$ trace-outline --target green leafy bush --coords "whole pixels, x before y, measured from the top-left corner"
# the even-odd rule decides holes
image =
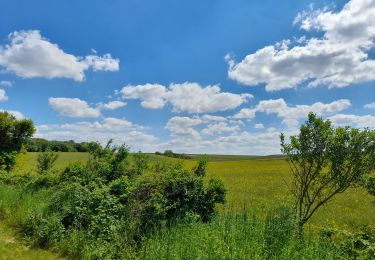
[[[366,181],[366,186],[367,190],[371,195],[375,196],[375,176],[373,176],[369,177]]]
[[[94,259],[113,258],[132,255],[134,253],[128,246],[138,244],[155,232],[159,228],[192,221],[207,222],[211,220],[217,203],[224,203],[226,191],[222,182],[218,180],[204,180],[206,164],[200,164],[192,169],[184,169],[180,164],[162,165],[152,168],[148,167],[148,159],[146,155],[138,153],[128,158],[129,151],[126,145],[116,147],[109,142],[103,147],[97,143],[91,143],[90,150],[90,156],[87,164],[78,163],[72,164],[65,168],[59,176],[55,174],[53,179],[49,174],[39,175],[28,188],[32,187],[37,188],[48,187],[52,195],[44,212],[37,215],[32,212],[27,219],[23,231],[35,245],[42,247],[51,247],[58,244],[60,249],[65,252],[71,257],[80,258],[89,256]],[[81,254],[76,250],[85,251]],[[70,245],[76,243],[82,246]]]
[[[54,166],[58,158],[58,154],[54,152],[47,151],[45,152],[39,153],[37,159],[37,172],[40,174],[44,174],[50,171]]]

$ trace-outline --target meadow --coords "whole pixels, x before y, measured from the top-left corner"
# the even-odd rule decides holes
[[[278,156],[258,156],[236,155],[209,155],[208,172],[208,177],[221,179],[224,183],[228,191],[226,204],[222,208],[238,211],[250,211],[262,215],[266,214],[268,210],[280,205],[291,203],[290,188],[291,177],[289,167],[286,161]],[[362,187],[356,187],[336,196],[331,202],[321,208],[313,218],[311,222],[311,227],[335,226],[351,230],[357,230],[364,226],[369,226],[375,230],[374,198]],[[88,153],[68,152],[60,153],[54,169],[59,170],[74,162],[85,162],[88,158]],[[20,156],[15,169],[13,171],[14,174],[35,171],[36,165],[36,160],[38,153],[27,153]],[[160,162],[180,162],[187,168],[193,167],[196,163],[197,155],[191,160],[176,159],[154,154],[147,154],[151,163]]]
[[[239,156],[211,155],[207,170],[208,178],[214,177],[223,181],[227,191],[226,204],[218,206],[218,213],[210,223],[194,223],[180,224],[173,228],[163,228],[150,237],[145,238],[137,253],[132,251],[126,252],[128,258],[151,259],[263,259],[267,258],[288,259],[337,259],[343,250],[320,239],[319,235],[324,228],[347,230],[351,232],[360,232],[365,229],[375,232],[374,198],[361,187],[353,188],[342,194],[337,195],[335,199],[321,208],[306,227],[306,241],[302,249],[297,240],[291,239],[292,224],[288,220],[288,209],[292,201],[289,190],[291,178],[288,165],[284,158],[279,157]],[[57,259],[62,255],[69,255],[71,248],[68,242],[58,249],[51,245],[44,250],[31,246],[34,242],[23,238],[18,231],[24,225],[29,213],[33,211],[41,212],[50,195],[48,190],[42,190],[36,193],[26,193],[11,187],[0,185],[0,214],[3,218],[0,222],[0,229],[3,233],[0,237],[0,254],[8,259],[14,257],[25,259]],[[12,175],[35,175],[37,153],[25,153],[19,156]],[[73,162],[86,162],[89,156],[87,153],[67,153],[60,153],[53,171],[58,172]],[[184,168],[190,169],[197,163],[198,155],[188,160],[176,159],[148,153],[148,159],[151,164],[161,162],[182,164]],[[89,255],[92,249],[81,249]],[[286,218],[279,218],[280,214]]]

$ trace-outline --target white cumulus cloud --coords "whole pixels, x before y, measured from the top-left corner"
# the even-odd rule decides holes
[[[58,111],[60,115],[69,117],[86,118],[92,118],[99,117],[100,115],[100,111],[99,109],[90,107],[88,103],[86,101],[78,99],[79,98],[56,98],[52,97],[50,98],[49,99],[49,105],[53,110]]]
[[[243,109],[238,113],[233,116],[233,118],[246,119],[250,119],[254,118],[257,112],[263,112],[267,114],[275,114],[279,117],[282,118],[282,122],[289,127],[295,127],[299,124],[299,120],[306,117],[309,112],[313,112],[319,115],[325,115],[335,113],[343,110],[351,106],[351,102],[346,99],[342,99],[325,104],[321,102],[317,102],[311,105],[297,105],[293,107],[287,105],[284,99],[280,98],[281,99],[273,99],[260,101],[254,108],[248,109]]]
[[[262,83],[266,83],[266,90],[271,91],[296,87],[300,84],[306,83],[310,86],[327,85],[331,87],[345,87],[351,84],[366,82],[375,80],[375,61],[369,57],[369,53],[375,44],[375,2],[371,0],[351,0],[338,12],[334,12],[328,9],[318,10],[312,10],[298,14],[295,21],[305,31],[316,30],[324,32],[322,37],[306,39],[306,37],[296,40],[286,40],[274,45],[267,46],[247,56],[238,63],[228,56],[229,69],[228,73],[229,77],[243,84],[254,86]]]
[[[101,104],[98,106],[102,109],[111,110],[113,110],[126,106],[126,103],[121,101],[111,101],[105,104]]]
[[[234,109],[253,97],[251,94],[235,94],[221,91],[220,87],[217,85],[203,87],[196,83],[187,83],[178,84],[172,83],[168,88],[158,84],[150,84],[131,86],[132,85],[126,86],[121,90],[124,99],[140,99],[143,107],[152,109],[163,108],[166,103],[170,103],[174,112],[201,113],[210,113]]]
[[[16,31],[8,35],[9,40],[8,44],[0,46],[0,66],[4,67],[6,71],[12,72],[21,77],[26,78],[30,78],[41,77],[50,79],[53,78],[69,78],[78,81],[84,81],[85,71],[91,68],[95,71],[119,71],[119,60],[112,58],[110,54],[106,54],[103,56],[89,55],[85,57],[74,56],[63,51],[58,45],[51,42],[42,36],[38,30],[29,30],[27,31]]]
[[[48,101],[51,108],[56,111],[63,116],[77,118],[95,118],[100,116],[102,110],[114,110],[122,107],[126,105],[126,102],[116,101],[112,101],[104,104],[102,103],[97,104],[95,107],[91,107],[87,102],[78,98],[53,97],[50,97]]]
[[[367,128],[367,127],[371,128],[375,128],[375,116],[371,115],[363,115],[363,116],[347,114],[337,114],[330,117],[329,118],[333,123],[334,124],[338,126],[350,126],[362,128]]]

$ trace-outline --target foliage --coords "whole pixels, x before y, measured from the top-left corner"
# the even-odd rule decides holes
[[[343,127],[333,128],[329,120],[325,121],[311,112],[308,116],[308,121],[300,127],[300,134],[290,137],[290,143],[286,143],[284,135],[281,133],[281,141],[282,151],[287,157],[293,177],[293,187],[292,191],[295,198],[298,232],[300,235],[304,225],[318,209],[338,193],[342,193],[353,184],[360,182],[364,176],[370,172],[374,166],[375,150],[375,131],[367,130],[361,130],[348,127]]]
[[[370,176],[372,177],[369,177],[366,181],[365,185],[367,189],[367,190],[371,195],[375,196],[375,176]]]
[[[72,140],[66,141],[58,141],[52,140],[52,141],[40,138],[32,138],[28,141],[27,146],[27,151],[30,152],[43,152],[47,151],[62,152],[88,152],[90,143],[88,142],[77,143]]]
[[[179,220],[183,220],[194,215],[200,220],[206,222],[210,220],[214,212],[215,203],[224,203],[225,193],[226,192],[222,182],[215,180],[210,182],[206,188],[202,177],[196,175],[191,171],[185,170],[179,165],[167,166],[152,174],[146,174],[136,183],[132,198],[135,207],[133,210],[133,219],[137,219],[138,223],[135,224],[142,235],[149,230],[153,230],[161,225],[165,220],[170,225]]]
[[[165,150],[163,153],[159,152],[155,152],[156,155],[162,155],[173,158],[182,159],[191,159],[191,157],[185,154],[175,153],[171,150]]]
[[[16,155],[21,151],[22,147],[35,131],[35,129],[32,121],[27,119],[22,119],[18,120],[12,115],[7,112],[0,112],[0,169],[3,169],[7,171],[11,170],[15,163]]]
[[[340,254],[339,256],[343,259],[375,259],[375,236],[370,231],[366,230],[354,233],[345,230],[334,228],[325,228],[321,230],[320,234],[322,241],[330,243]]]
[[[194,172],[197,176],[201,176],[202,177],[206,176],[206,169],[208,161],[207,157],[203,157],[199,159],[198,164],[194,170]]]
[[[44,174],[31,178],[27,184],[22,186],[26,193],[38,193],[46,189],[51,193],[42,210],[28,212],[22,219],[21,229],[32,245],[43,248],[56,248],[74,258],[83,258],[87,257],[96,259],[109,258],[123,258],[134,254],[134,248],[160,228],[165,226],[172,227],[178,224],[191,221],[206,222],[210,221],[214,215],[216,203],[224,203],[226,191],[222,182],[218,180],[212,180],[204,181],[205,167],[201,168],[202,174],[196,174],[197,166],[190,170],[183,168],[181,164],[167,164],[157,167],[149,167],[147,156],[139,152],[128,158],[129,150],[127,146],[113,146],[110,140],[105,147],[97,143],[91,143],[89,147],[90,154],[86,164],[80,163],[75,163],[68,166],[59,174],[48,174],[47,166],[39,167]],[[39,164],[50,165],[51,158],[50,153],[44,153],[40,155]]]
[[[112,140],[111,140],[103,147],[98,143],[90,143],[89,148],[90,156],[87,165],[87,170],[93,173],[97,173],[101,177],[103,181],[107,183],[119,177],[126,175],[130,175],[128,161],[126,160],[129,154],[129,149],[127,145],[115,146],[112,145]]]
[[[54,166],[59,155],[58,154],[54,152],[47,151],[45,152],[39,153],[37,159],[37,172],[40,174],[44,174],[50,171]]]

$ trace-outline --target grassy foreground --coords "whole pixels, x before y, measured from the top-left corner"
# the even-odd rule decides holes
[[[224,155],[211,155],[208,167],[208,177],[214,177],[223,180],[228,190],[226,208],[236,211],[249,211],[264,215],[268,210],[273,208],[278,205],[288,203],[291,199],[289,190],[290,180],[289,168],[285,160],[276,156],[271,157]],[[329,203],[319,210],[313,217],[311,221],[311,227],[333,226],[353,230],[358,230],[364,226],[368,226],[371,229],[375,230],[374,198],[363,188],[353,188],[342,194],[338,194],[333,201]],[[36,164],[37,153],[26,153],[20,157],[14,172],[16,174],[20,172],[27,172],[35,170]],[[60,153],[55,168],[61,170],[70,163],[80,161],[85,162],[88,158],[88,153]],[[162,161],[171,162],[181,162],[187,167],[191,168],[197,162],[194,160],[180,160],[159,155],[149,154],[149,158],[151,162],[158,162]],[[243,157],[243,161],[238,159]]]
[[[345,258],[344,252],[352,250],[353,245],[343,244],[336,246],[321,239],[320,234],[323,227],[327,227],[358,232],[364,229],[375,231],[374,198],[361,188],[351,189],[345,193],[339,195],[330,203],[318,211],[307,228],[306,241],[302,247],[300,241],[293,239],[291,222],[287,222],[290,212],[273,212],[282,205],[287,205],[291,199],[287,188],[290,182],[288,164],[281,158],[247,158],[243,160],[230,160],[231,157],[220,156],[217,160],[211,161],[208,166],[208,177],[214,177],[223,180],[228,191],[226,205],[220,208],[220,212],[211,223],[192,223],[181,224],[173,228],[164,228],[150,237],[146,238],[136,252],[131,249],[124,249],[127,258],[148,259],[308,259],[332,259]],[[16,232],[25,222],[30,211],[40,212],[51,195],[48,190],[40,190],[35,193],[29,193],[9,187],[0,185],[0,217],[5,218],[0,224],[0,260],[3,255],[8,259],[56,259],[55,255],[47,251],[26,247],[24,243],[16,242],[18,236]],[[12,174],[31,173],[35,170],[37,153],[28,153],[20,157],[16,168]],[[71,162],[86,161],[89,155],[85,153],[61,153],[57,162],[56,169],[62,169]],[[72,245],[79,245],[76,236],[68,239],[57,248],[48,248],[55,251],[62,252],[65,256],[76,249]],[[193,160],[179,160],[157,155],[150,155],[149,160],[153,162],[165,161],[170,162],[180,161],[186,167],[190,168],[197,162]],[[87,247],[82,243],[80,249],[86,257],[96,249]],[[27,243],[32,244],[32,240]]]

